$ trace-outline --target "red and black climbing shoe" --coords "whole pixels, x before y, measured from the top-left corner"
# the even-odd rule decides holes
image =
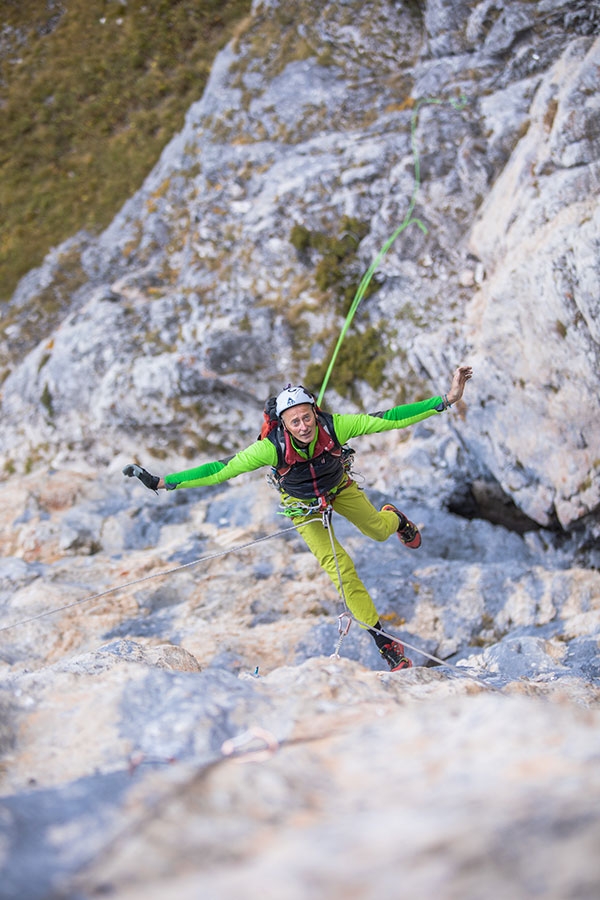
[[[412,661],[404,655],[404,647],[399,641],[392,641],[379,648],[380,653],[387,663],[391,671],[397,671],[412,667]]]
[[[421,545],[421,535],[416,525],[412,522],[399,510],[391,504],[385,504],[381,510],[389,510],[394,512],[398,516],[399,524],[397,531],[399,539],[408,547],[412,549],[418,549]]]

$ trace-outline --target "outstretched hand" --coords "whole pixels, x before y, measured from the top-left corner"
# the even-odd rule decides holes
[[[472,368],[469,366],[460,366],[455,370],[453,377],[451,387],[447,395],[447,399],[450,404],[453,404],[462,398],[466,383],[472,376]]]
[[[122,469],[123,475],[130,477],[137,477],[146,488],[156,491],[160,483],[161,479],[157,476],[153,475],[143,468],[136,464],[128,464]]]

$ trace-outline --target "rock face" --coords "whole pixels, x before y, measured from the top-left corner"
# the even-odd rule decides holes
[[[263,896],[301,898],[310,890],[318,897],[393,895],[400,876],[407,894],[456,897],[501,896],[594,897],[600,882],[596,848],[598,837],[598,697],[565,683],[560,689],[528,687],[497,695],[426,671],[397,676],[368,672],[350,661],[313,660],[297,667],[279,669],[263,679],[240,680],[219,669],[196,674],[156,670],[108,656],[80,661],[87,669],[93,664],[99,742],[93,750],[98,769],[82,773],[64,762],[50,784],[3,800],[3,841],[20,865],[8,864],[3,872],[3,897],[93,897],[109,895],[126,898]],[[121,732],[110,735],[110,753],[101,733],[109,696],[121,706]],[[63,719],[66,735],[74,734],[84,711],[82,694]],[[55,674],[63,693],[78,688],[75,672]],[[122,670],[127,669],[127,689],[118,691]],[[46,694],[46,707],[57,698]]]
[[[571,42],[541,81],[530,109],[529,127],[488,195],[472,231],[470,247],[483,260],[490,277],[469,311],[477,362],[486,373],[487,389],[468,418],[467,440],[478,446],[491,470],[519,506],[536,521],[549,525],[554,515],[566,526],[596,510],[600,498],[598,413],[600,408],[597,389],[600,337],[600,301],[592,286],[598,282],[598,236],[600,232],[600,209],[597,202],[598,132],[590,124],[597,112],[596,83],[600,45],[582,39]],[[524,434],[517,425],[523,420],[535,425]]]
[[[285,3],[256,2],[236,41],[216,58],[208,87],[146,181],[102,236],[76,235],[23,280],[3,316],[0,343],[2,369],[0,627],[0,896],[3,900],[113,896],[128,898],[395,896],[399,889],[415,896],[596,898],[600,889],[598,744],[600,673],[598,350],[598,3],[561,2]],[[355,624],[339,644],[340,600],[258,473],[209,490],[154,494],[121,478],[121,468],[135,458],[161,474],[231,453],[256,438],[265,397],[291,379],[319,383],[358,281],[395,231],[346,339],[325,400],[330,409],[376,409],[445,391],[455,364],[472,362],[476,373],[457,409],[403,432],[357,440],[357,468],[374,503],[397,502],[422,529],[423,547],[413,554],[393,539],[376,547],[336,516],[334,531],[351,553],[389,632],[404,641],[415,668],[388,674],[369,637]]]
[[[287,380],[306,377],[308,365],[327,359],[342,322],[343,299],[403,219],[416,188],[418,221],[402,233],[378,266],[376,292],[366,300],[350,336],[354,403],[361,407],[442,391],[455,363],[467,357],[476,364],[477,387],[459,431],[466,459],[449,493],[478,476],[500,487],[522,512],[540,525],[568,527],[583,520],[595,530],[600,487],[598,468],[598,253],[596,82],[599,53],[597,4],[517,3],[506,9],[492,2],[403,6],[380,2],[376,14],[353,3],[316,9],[299,3],[293,24],[279,4],[258,4],[236,42],[218,56],[205,95],[190,109],[184,130],[174,138],[144,186],[97,241],[81,235],[51,254],[43,268],[24,279],[13,300],[4,334],[3,432],[0,443],[7,465],[19,468],[68,445],[104,461],[116,446],[129,452],[132,440],[161,457],[232,449],[254,435],[256,414],[266,395]],[[305,228],[304,244],[292,240],[293,225]],[[330,402],[339,403],[334,377]],[[343,372],[336,387],[346,392]]]

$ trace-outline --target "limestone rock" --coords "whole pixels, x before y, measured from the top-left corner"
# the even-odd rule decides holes
[[[598,396],[597,4],[556,0],[502,4],[487,0],[309,4],[256,0],[235,41],[216,57],[209,83],[145,183],[101,236],[76,235],[19,284],[0,335],[2,427],[0,440],[0,895],[7,900],[113,896],[137,898],[394,896],[495,897],[597,897],[599,890],[600,552],[598,548]],[[257,436],[265,397],[327,357],[343,322],[348,296],[411,208],[412,220],[380,258],[373,292],[365,299],[349,334],[378,336],[374,361],[367,340],[348,345],[355,376],[349,392],[333,381],[326,401],[338,410],[376,410],[445,391],[455,364],[471,361],[476,375],[456,408],[405,431],[357,439],[357,478],[376,505],[394,501],[420,526],[424,545],[412,553],[394,538],[377,547],[337,515],[332,524],[374,599],[385,631],[404,643],[414,668],[390,674],[367,633],[356,624],[339,636],[340,599],[258,472],[202,491],[152,492],[121,472],[133,460],[160,474],[231,454]],[[81,267],[85,281],[62,308],[42,317],[36,302],[69,257]],[[294,224],[308,240],[291,240]],[[369,365],[385,362],[378,379]]]

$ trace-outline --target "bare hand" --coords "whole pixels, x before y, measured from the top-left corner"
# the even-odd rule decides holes
[[[451,387],[447,395],[447,399],[450,404],[454,404],[461,399],[463,394],[466,383],[472,376],[472,368],[469,366],[460,366],[455,370],[453,377]]]

